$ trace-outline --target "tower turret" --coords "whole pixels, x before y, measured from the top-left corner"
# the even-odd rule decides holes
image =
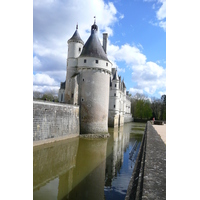
[[[81,134],[90,133],[94,134],[95,133],[99,133],[108,132],[108,117],[109,95],[109,85],[111,70],[112,63],[108,59],[106,54],[102,46],[98,37],[98,27],[95,20],[94,23],[91,27],[91,34],[84,46],[80,56],[78,59],[78,70],[80,78],[79,79],[79,93],[80,115],[80,120],[81,124],[80,129]]]
[[[72,77],[77,73],[77,69],[78,61],[77,59],[80,55],[82,51],[84,43],[81,38],[78,31],[78,25],[76,25],[76,29],[73,35],[68,41],[68,49],[67,68],[66,80],[65,93],[65,102],[71,104],[75,103],[74,102],[74,99],[75,81]]]

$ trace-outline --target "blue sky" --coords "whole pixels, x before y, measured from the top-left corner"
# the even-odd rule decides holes
[[[108,39],[108,58],[113,63],[113,67],[117,67],[118,73],[124,80],[128,91],[134,95],[137,92],[147,95],[149,97],[155,97],[160,98],[162,94],[166,94],[166,0],[115,0],[111,1],[95,0],[89,0],[81,1],[75,0],[71,1],[67,0],[45,0],[41,1],[37,0],[33,0],[33,91],[45,92],[50,90],[56,93],[58,90],[61,82],[65,81],[66,73],[67,45],[67,41],[73,34],[78,22],[80,35],[85,43],[90,35],[90,28],[94,20],[94,16],[96,16],[96,22],[99,28],[99,38],[102,42],[102,33],[107,32],[109,36]]]

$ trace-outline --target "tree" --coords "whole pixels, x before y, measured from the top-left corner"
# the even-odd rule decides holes
[[[58,95],[57,97],[54,93],[50,92],[47,92],[43,94],[41,92],[35,91],[33,93],[33,99],[45,100],[50,101],[58,102]]]
[[[161,120],[166,120],[166,95],[162,95],[161,98]]]
[[[41,99],[41,98],[43,94],[41,92],[37,91],[33,91],[33,99]]]
[[[137,93],[131,100],[131,104],[132,114],[136,120],[138,118],[143,119],[150,119],[152,117],[152,113],[151,104],[147,96],[146,96],[142,94]]]
[[[54,100],[54,96],[50,93],[46,93],[42,96],[42,100],[53,101]]]
[[[154,97],[152,99],[151,108],[153,113],[152,114],[155,119],[159,120],[160,119],[161,111],[160,113],[161,109],[161,100]]]
[[[151,104],[149,100],[146,100],[144,106],[144,116],[146,119],[150,119],[152,117],[152,113]]]

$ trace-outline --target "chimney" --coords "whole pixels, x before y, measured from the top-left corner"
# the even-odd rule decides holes
[[[103,48],[106,54],[107,54],[107,43],[108,33],[103,33]]]

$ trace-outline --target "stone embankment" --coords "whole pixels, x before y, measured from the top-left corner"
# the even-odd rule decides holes
[[[33,145],[38,145],[51,142],[58,141],[64,139],[75,137],[79,136],[80,132],[79,127],[79,106],[77,106],[52,102],[44,101],[33,101]]]
[[[166,199],[166,145],[163,141],[161,137],[149,121],[147,123],[145,131],[138,156],[132,175],[127,192],[125,200],[147,200],[145,199],[152,200],[162,200]],[[159,125],[162,126],[164,125]]]

